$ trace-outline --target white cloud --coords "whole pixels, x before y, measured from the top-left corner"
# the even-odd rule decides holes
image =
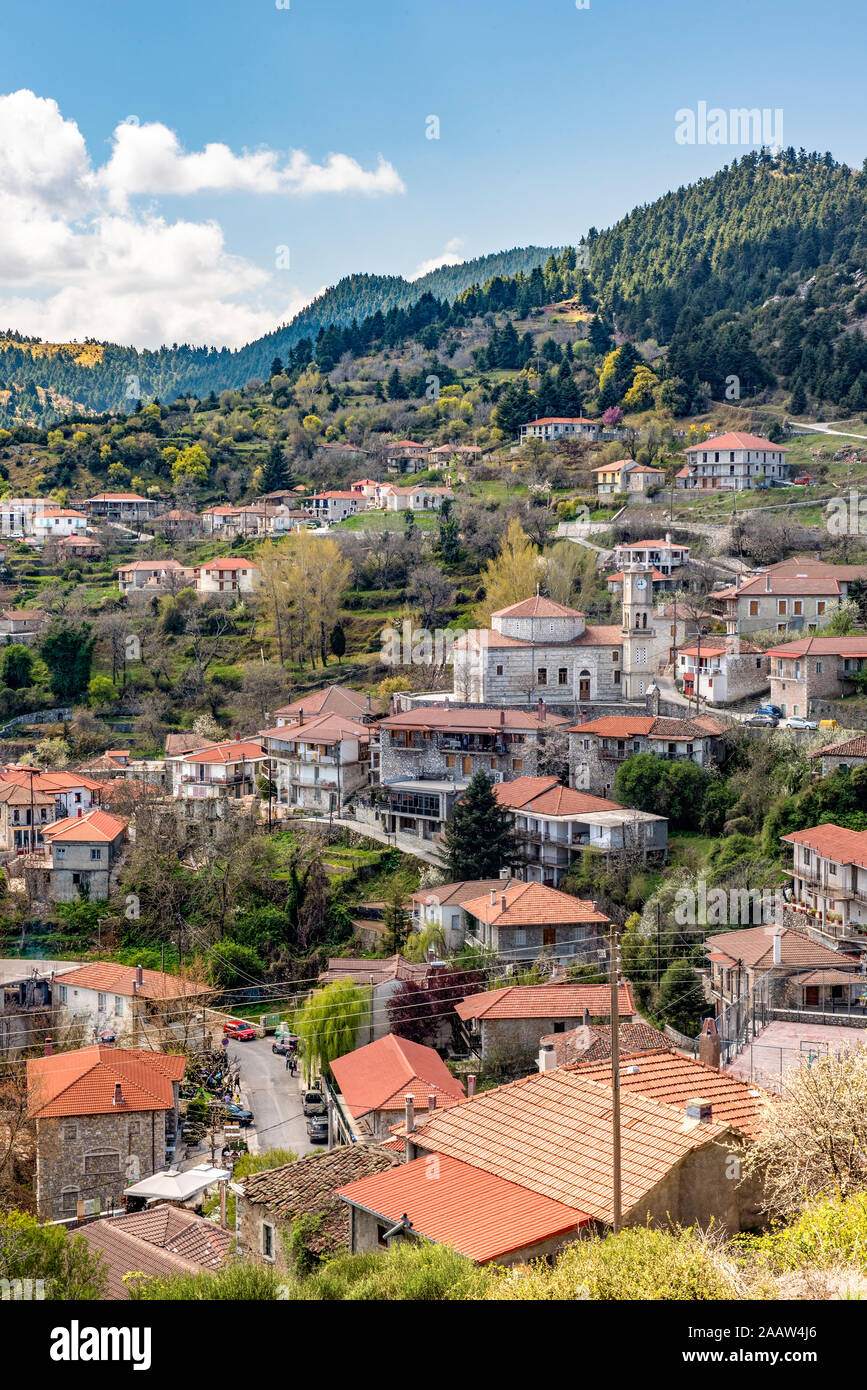
[[[465,258],[461,251],[464,243],[462,237],[454,237],[449,240],[441,253],[422,262],[408,279],[415,280],[443,266],[460,264]]]
[[[330,154],[324,165],[315,165],[303,151],[293,151],[283,163],[276,152],[269,149],[236,155],[223,143],[209,143],[201,153],[184,153],[176,134],[161,123],[138,124],[122,123],[115,129],[112,156],[98,175],[114,207],[125,207],[131,195],[192,194],[208,190],[293,195],[358,193],[368,195],[404,193],[406,188],[393,166],[380,155],[376,170],[365,170],[357,161],[343,154]]]
[[[333,154],[320,166],[298,150],[282,159],[271,150],[236,155],[224,144],[208,144],[201,153],[184,154],[176,135],[163,124],[122,124],[115,130],[111,155],[104,167],[94,170],[78,125],[62,116],[56,103],[26,90],[0,97],[0,323],[52,340],[92,337],[152,348],[170,342],[212,343],[238,346],[290,319],[311,298],[288,286],[283,276],[229,253],[218,221],[168,220],[153,203],[154,197],[213,191],[291,196],[401,193],[405,187],[393,167],[381,157],[376,168],[368,171],[347,155]],[[145,195],[148,206],[132,208],[131,199]]]

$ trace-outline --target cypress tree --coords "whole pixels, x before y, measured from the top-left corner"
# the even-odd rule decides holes
[[[501,868],[509,867],[516,853],[510,817],[494,798],[492,780],[480,770],[473,777],[466,791],[456,805],[451,818],[444,827],[442,838],[444,867],[453,881],[498,877]]]

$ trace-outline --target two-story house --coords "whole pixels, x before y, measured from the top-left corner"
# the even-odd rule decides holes
[[[45,1222],[92,1215],[119,1207],[126,1187],[159,1171],[165,1166],[167,1145],[178,1131],[179,1085],[186,1063],[184,1056],[147,1051],[127,1051],[112,1047],[93,1046],[27,1061],[28,1113],[36,1135],[36,1197],[38,1218]]]
[[[40,860],[38,851],[31,857],[35,861],[32,867],[47,877],[47,895],[52,902],[71,902],[85,896],[94,901],[108,898],[112,890],[127,834],[127,821],[110,815],[99,809],[93,809],[81,816],[67,817],[42,827],[42,837],[46,847],[45,856]]]
[[[814,576],[807,574],[774,574],[767,572],[745,579],[739,579],[734,585],[711,592],[709,599],[715,611],[725,619],[727,634],[734,635],[762,631],[775,631],[782,633],[812,631],[824,625],[831,610],[845,595],[844,586],[835,578],[827,574]]]
[[[463,911],[464,903],[487,896],[492,891],[500,891],[508,879],[497,878],[481,880],[465,880],[438,885],[432,888],[419,890],[411,895],[413,928],[418,934],[432,927],[440,931],[446,950],[456,950],[465,942],[467,931],[467,920]]]
[[[710,973],[709,988],[718,1015],[738,1001],[755,994],[760,986],[769,1005],[794,1009],[811,1009],[822,1003],[825,990],[833,991],[832,998],[850,1001],[859,997],[865,985],[858,955],[832,949],[804,932],[779,925],[769,924],[711,935],[705,944]]]
[[[160,1046],[168,1020],[188,1014],[191,1007],[214,992],[204,983],[164,972],[110,962],[95,961],[66,971],[54,980],[52,988],[52,1003],[64,1025],[81,1027],[87,1037],[111,1036],[133,1046],[145,1044]]]
[[[519,437],[522,444],[531,438],[537,438],[550,443],[561,439],[595,442],[600,437],[600,423],[584,417],[541,417],[522,425],[519,432]]]
[[[814,701],[838,699],[853,692],[853,679],[862,669],[867,658],[867,635],[854,636],[810,636],[769,649],[771,699],[786,715],[809,716]]]
[[[421,779],[459,777],[468,782],[477,771],[483,771],[498,782],[536,775],[540,762],[557,732],[568,727],[568,718],[543,709],[532,712],[510,708],[481,709],[451,706],[448,702],[443,706],[421,704],[378,721],[380,781],[384,784],[396,779],[416,778]]]
[[[266,755],[262,743],[252,740],[233,740],[228,742],[206,745],[166,758],[171,779],[171,794],[182,799],[195,800],[215,798],[236,799],[253,794]]]
[[[708,637],[693,642],[677,651],[677,674],[685,696],[696,696],[713,705],[736,703],[767,691],[770,683],[770,657],[760,649],[735,637],[720,638]]]
[[[51,541],[60,541],[72,536],[84,535],[87,525],[87,518],[84,513],[70,509],[57,506],[48,505],[33,515],[31,523],[31,530],[28,538],[35,545],[39,546]]]
[[[324,713],[308,718],[301,708],[296,719],[259,732],[265,755],[269,762],[271,780],[275,783],[278,805],[291,809],[306,810],[324,814],[340,810],[369,786],[371,727],[367,724],[336,713]]]
[[[310,512],[318,525],[329,525],[343,520],[365,509],[365,503],[362,496],[350,490],[331,490],[314,494],[309,503]]]
[[[786,478],[788,470],[785,459],[787,448],[763,438],[740,432],[729,432],[689,447],[684,451],[687,463],[676,475],[676,486],[683,489],[742,490],[753,488],[766,481],[781,481]]]
[[[532,961],[544,952],[558,962],[598,965],[601,952],[605,950],[604,934],[610,927],[610,921],[594,902],[585,901],[538,882],[505,881],[497,888],[493,888],[486,894],[462,903],[463,911],[467,919],[467,939],[501,956],[506,963]]]
[[[430,450],[430,446],[422,442],[406,439],[387,445],[386,462],[388,471],[398,473],[423,471],[427,466],[428,457]]]
[[[663,539],[642,540],[631,542],[620,542],[614,548],[614,563],[619,570],[633,566],[651,568],[668,576],[689,563],[690,547],[673,542],[670,533],[666,533]]]
[[[867,951],[867,831],[857,831],[828,823],[782,836],[782,843],[793,845],[793,862],[791,870],[793,899],[792,908],[803,915],[805,928],[829,944],[857,943]]]
[[[624,459],[592,469],[595,476],[597,495],[602,497],[616,493],[646,494],[650,488],[662,486],[665,481],[664,470],[640,463],[631,459]]]
[[[130,595],[144,591],[150,595],[154,592],[167,590],[173,592],[187,585],[192,585],[194,578],[194,570],[187,569],[174,559],[134,561],[119,567],[117,571],[118,586],[123,594]]]
[[[196,567],[193,572],[194,584],[197,592],[203,595],[223,596],[233,599],[254,593],[261,584],[261,572],[258,565],[253,561],[242,557],[225,557],[214,559]]]
[[[388,512],[419,511],[433,511],[440,510],[445,500],[453,500],[454,494],[451,488],[419,485],[404,487],[389,484],[380,490],[380,497]]]
[[[567,787],[552,777],[523,777],[494,786],[494,794],[499,805],[511,813],[517,856],[511,867],[518,878],[555,887],[587,849],[609,859],[625,855],[647,864],[662,864],[667,856],[668,822],[665,817],[625,807],[616,802]]]
[[[131,525],[155,517],[160,509],[157,499],[147,498],[131,492],[103,492],[86,500],[83,508],[90,519],[100,518],[109,521],[117,521]]]
[[[691,719],[677,719],[630,716],[606,716],[569,728],[570,781],[576,789],[607,797],[611,794],[617,769],[628,757],[646,752],[665,759],[692,761],[704,766],[711,766],[723,759],[725,726],[711,715]]]

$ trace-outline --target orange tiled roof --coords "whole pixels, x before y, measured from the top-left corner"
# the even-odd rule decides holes
[[[502,807],[546,816],[570,816],[590,812],[617,811],[623,809],[620,803],[563,786],[556,777],[521,777],[513,781],[496,784],[493,788],[494,797]]]
[[[588,424],[595,425],[599,423],[586,417],[540,417],[527,423],[526,429],[533,425],[556,424]]]
[[[713,1118],[725,1122],[738,1132],[754,1138],[763,1126],[764,1102],[771,1100],[768,1093],[717,1069],[678,1054],[667,1048],[623,1056],[620,1071],[621,1093],[633,1091],[656,1101],[681,1108],[691,1099],[700,1098],[711,1102]],[[579,1063],[580,1073],[605,1085],[610,1086],[610,1060]]]
[[[431,1157],[423,1157],[349,1184],[337,1192],[346,1202],[361,1206],[395,1225],[407,1213],[414,1231],[430,1240],[453,1248],[478,1263],[485,1263],[558,1236],[574,1232],[592,1218],[562,1202],[447,1154],[436,1158],[435,1180],[431,1180]]]
[[[491,903],[490,894],[463,903],[464,910],[481,921],[502,928],[541,924],[550,925],[563,925],[592,922],[607,923],[609,919],[591,902],[582,900],[540,883],[518,882],[508,884],[504,883],[501,891],[495,891],[495,903]],[[550,990],[556,986],[541,986]]]
[[[311,716],[323,713],[335,713],[352,716],[360,716],[368,713],[368,698],[365,694],[337,684],[331,684],[300,697],[291,703],[274,711],[275,716],[297,715],[301,712]]]
[[[867,657],[867,635],[818,637],[810,636],[768,650],[768,656],[779,658],[800,658],[808,655],[813,656]]]
[[[496,879],[456,881],[416,892],[411,895],[411,900],[426,905],[446,906],[465,902],[489,892],[493,889],[501,890],[506,880]]]
[[[672,740],[691,740],[725,732],[725,725],[709,716],[701,720],[658,718],[646,716],[605,716],[580,725],[570,727],[569,732],[621,738],[640,736]]]
[[[348,977],[360,984],[370,984],[377,986],[395,980],[412,980],[423,982],[427,979],[430,968],[426,962],[415,962],[396,955],[387,958],[341,957],[329,958],[327,969],[320,974],[319,983],[328,983]]]
[[[758,450],[782,452],[788,452],[788,446],[773,443],[766,439],[746,433],[734,432],[730,432],[710,438],[703,442],[687,447],[684,452],[688,454],[703,451],[730,450]]]
[[[184,753],[172,755],[174,759],[205,764],[231,764],[237,762],[258,760],[264,757],[264,751],[260,743],[250,740],[243,740],[210,745],[191,749]]]
[[[363,742],[369,741],[371,736],[371,727],[337,713],[330,712],[312,716],[309,720],[305,717],[303,724],[297,722],[259,731],[259,736],[263,738],[269,737],[284,740],[288,742],[306,742],[323,743],[334,742],[343,738],[355,738]]]
[[[613,1218],[612,1141],[612,1104],[610,1088],[582,1074],[581,1068],[561,1068],[522,1079],[481,1094],[441,1114],[433,1114],[411,1138],[417,1148],[455,1158],[607,1222]],[[731,1129],[724,1121],[713,1119],[705,1125],[687,1120],[684,1109],[654,1101],[633,1090],[621,1095],[621,1188],[624,1219],[637,1209],[655,1185],[692,1152],[721,1140]]]
[[[182,1056],[139,1050],[124,1050],[113,1047],[94,1046],[27,1061],[28,1110],[31,1118],[43,1119],[77,1115],[114,1114],[120,1108],[115,1104],[116,1086],[120,1083],[123,1102],[122,1110],[128,1112],[166,1110],[174,1105],[172,1082],[180,1080],[184,1073],[185,1060]]]
[[[825,745],[808,753],[808,758],[820,758],[826,756],[845,756],[867,758],[867,735],[857,735],[840,743]]]
[[[447,708],[425,705],[389,716],[379,721],[379,727],[398,730],[403,729],[443,728],[454,732],[497,733],[501,730],[535,730],[565,725],[569,721],[563,716],[546,711],[545,716],[540,716],[537,711],[530,712],[514,709]]]
[[[52,844],[58,840],[68,843],[112,842],[127,829],[127,821],[112,816],[98,809],[92,809],[80,817],[67,817],[56,821],[43,829],[43,837]]]
[[[438,1106],[460,1103],[464,1098],[464,1087],[451,1074],[435,1050],[390,1033],[382,1038],[343,1056],[332,1063],[332,1071],[349,1110],[357,1118],[381,1109],[400,1111],[404,1109],[404,1095],[412,1093],[418,1108],[426,1108],[429,1093],[436,1094]]]
[[[721,956],[735,964],[739,961],[746,967],[771,967],[773,963],[773,937],[778,930],[781,935],[781,954],[783,966],[839,966],[854,958],[835,951],[809,938],[806,934],[790,928],[780,928],[770,925],[714,934],[708,938],[704,948],[716,959]]]
[[[534,986],[512,986],[471,995],[456,1004],[456,1011],[462,1019],[489,1019],[582,1017],[586,1008],[591,1017],[610,1017],[610,990],[608,985],[574,984],[543,984]],[[629,982],[619,984],[619,1016],[630,1018],[636,1011]]]
[[[135,995],[154,1000],[169,999],[212,992],[210,987],[200,982],[190,981],[156,970],[142,969],[142,986],[135,992],[133,988],[138,967],[124,965],[112,962],[93,962],[64,973],[61,983],[64,987],[81,988],[131,997]]]
[[[857,831],[838,826],[832,822],[790,833],[780,838],[785,842],[803,846],[823,857],[841,864],[849,864],[867,867],[867,831]]]

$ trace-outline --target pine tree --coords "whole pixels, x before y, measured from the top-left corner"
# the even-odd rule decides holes
[[[344,630],[339,622],[334,627],[331,632],[329,640],[330,649],[340,662],[346,650],[346,639]]]
[[[473,777],[465,793],[456,804],[451,818],[445,825],[442,836],[443,850],[443,866],[452,881],[498,877],[501,868],[510,867],[516,853],[510,816],[498,803],[493,793],[493,781],[480,770]]]
[[[404,399],[406,394],[398,368],[395,366],[387,379],[386,388],[386,392],[389,400],[397,400]]]
[[[806,411],[807,407],[807,399],[803,384],[800,378],[797,378],[793,385],[790,403],[790,409],[794,415],[799,415]]]
[[[262,493],[267,494],[275,492],[288,485],[288,473],[285,458],[281,446],[275,442],[271,447],[267,460],[262,471]]]
[[[662,977],[656,1005],[656,1013],[672,1027],[690,1037],[695,1036],[699,1031],[707,1006],[700,977],[687,958],[680,957],[671,962]]]
[[[391,896],[386,905],[383,917],[383,921],[386,929],[383,944],[386,954],[395,955],[400,953],[411,931],[411,920],[404,906],[404,898],[402,893],[398,888]]]

